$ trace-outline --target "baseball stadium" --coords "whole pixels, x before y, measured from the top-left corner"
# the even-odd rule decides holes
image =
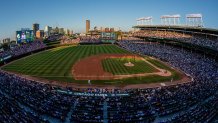
[[[120,30],[115,30],[112,28],[103,30],[94,28],[94,30],[90,30],[90,20],[86,20],[86,33],[83,35],[70,34],[61,32],[62,29],[57,27],[53,29],[42,38],[37,37],[42,32],[28,29],[24,29],[16,32],[17,43],[12,45],[7,49],[1,50],[0,55],[0,122],[5,123],[114,123],[190,123],[218,123],[218,30],[214,28],[205,28],[202,14],[186,14],[185,19],[187,24],[181,24],[179,20],[183,17],[177,14],[175,15],[164,15],[160,16],[161,24],[153,24],[153,17],[149,16],[136,19],[136,24],[131,27],[134,31],[125,32]]]

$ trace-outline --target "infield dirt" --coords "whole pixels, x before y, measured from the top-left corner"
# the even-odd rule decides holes
[[[133,77],[137,77],[153,75],[167,76],[171,76],[171,72],[167,71],[163,72],[163,70],[155,66],[141,57],[137,55],[125,54],[103,54],[99,55],[96,55],[85,58],[80,60],[75,64],[74,65],[72,69],[72,73],[75,80],[104,80],[121,79]],[[107,58],[129,58],[140,59],[146,62],[157,69],[158,70],[152,73],[142,73],[138,74],[120,75],[114,75],[111,73],[104,71],[104,69],[101,62],[103,62],[101,61]]]

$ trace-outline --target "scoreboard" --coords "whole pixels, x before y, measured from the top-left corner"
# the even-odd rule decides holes
[[[33,30],[25,29],[21,29],[21,31],[16,31],[16,35],[17,43],[28,43],[34,41],[34,34]]]
[[[101,41],[105,43],[114,43],[117,39],[117,34],[114,32],[102,32],[101,35]]]

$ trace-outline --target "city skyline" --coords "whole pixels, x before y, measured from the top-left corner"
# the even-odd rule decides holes
[[[218,28],[218,24],[216,21],[218,18],[216,14],[218,11],[216,7],[218,1],[214,0],[202,1],[204,0],[185,0],[181,1],[169,0],[161,1],[145,0],[147,1],[139,0],[110,0],[105,1],[97,0],[90,1],[82,0],[66,0],[62,1],[56,0],[40,0],[36,1],[22,0],[18,1],[8,0],[3,0],[1,4],[0,12],[2,16],[0,20],[0,40],[8,37],[14,39],[15,37],[15,32],[21,28],[32,28],[33,23],[40,23],[40,29],[44,29],[46,25],[54,27],[57,26],[74,30],[74,32],[85,32],[86,28],[86,20],[91,20],[91,30],[94,26],[101,27],[115,27],[120,28],[125,31],[131,30],[132,26],[136,25],[136,19],[140,17],[152,16],[154,24],[160,24],[160,16],[168,14],[170,15],[175,14],[181,14],[181,22],[185,24],[185,15],[195,13],[202,13],[205,27],[212,28]]]

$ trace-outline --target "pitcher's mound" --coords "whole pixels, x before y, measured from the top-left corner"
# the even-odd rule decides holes
[[[128,67],[133,67],[135,65],[133,63],[130,62],[123,64]]]

